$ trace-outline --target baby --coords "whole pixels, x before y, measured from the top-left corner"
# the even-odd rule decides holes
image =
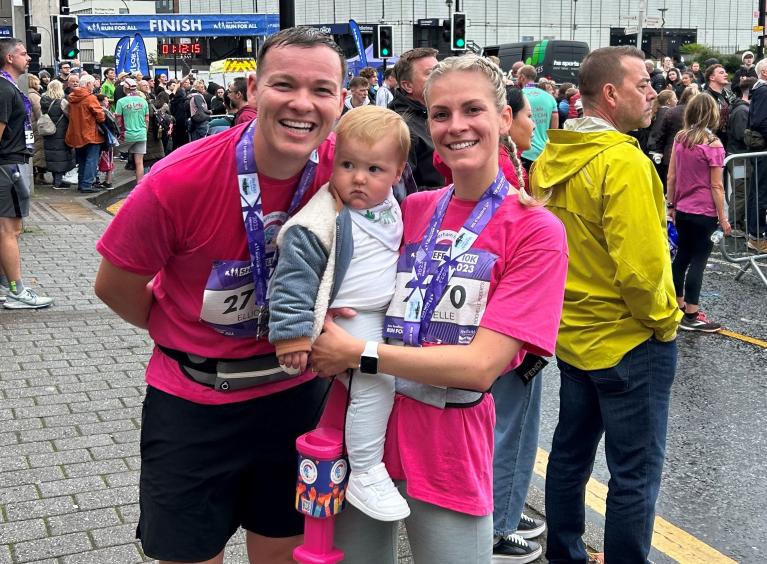
[[[369,105],[350,110],[337,122],[337,138],[332,174],[329,184],[322,187],[303,209],[283,226],[277,238],[280,256],[270,291],[269,337],[283,366],[304,372],[313,340],[319,335],[328,308],[348,307],[358,311],[355,317],[336,321],[351,334],[370,342],[381,342],[385,313],[394,292],[396,268],[403,229],[400,209],[391,189],[401,176],[410,146],[409,128],[398,114],[381,107]],[[343,377],[351,395],[345,425],[345,437],[351,470],[347,494],[349,502],[370,517],[384,521],[401,520],[410,514],[409,506],[394,485],[382,461],[387,424],[394,400],[394,377],[383,374],[366,374],[357,370],[349,377]]]

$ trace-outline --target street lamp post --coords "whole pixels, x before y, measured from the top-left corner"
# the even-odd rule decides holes
[[[664,7],[657,10],[661,13],[661,44],[662,56],[664,57],[668,55],[666,52],[665,29],[665,15],[669,8]]]
[[[577,1],[579,0],[573,0],[572,18],[571,41],[574,40],[577,27],[576,19],[577,9]]]

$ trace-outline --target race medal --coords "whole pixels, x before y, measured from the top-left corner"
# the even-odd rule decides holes
[[[253,148],[253,140],[258,120],[253,120],[236,145],[237,184],[250,261],[224,260],[214,261],[204,292],[200,320],[225,336],[265,338],[268,334],[268,302],[269,284],[276,267],[278,256],[276,241],[280,228],[297,209],[313,182],[318,162],[318,152],[314,151],[306,165],[287,212],[277,211],[264,215],[262,197]]]
[[[412,267],[409,281],[404,285],[411,293],[401,299],[405,304],[399,338],[408,346],[421,346],[427,342],[425,338],[437,307],[448,289],[452,277],[462,266],[474,243],[492,218],[508,193],[510,186],[500,169],[495,179],[485,191],[474,207],[460,231],[448,248],[438,254],[436,250],[441,225],[455,189],[451,186],[439,202],[430,221],[422,242],[412,256]],[[392,304],[399,297],[395,295]],[[391,332],[398,332],[393,327]]]

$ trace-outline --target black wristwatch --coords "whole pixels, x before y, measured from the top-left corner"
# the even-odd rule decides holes
[[[365,347],[360,359],[360,372],[366,374],[378,374],[378,342],[372,341],[366,342]]]
[[[675,207],[674,203],[668,202],[666,204],[667,209],[674,209]]]

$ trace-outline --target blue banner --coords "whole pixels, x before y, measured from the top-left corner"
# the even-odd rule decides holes
[[[13,36],[13,30],[11,26],[0,26],[0,38],[9,38]]]
[[[279,32],[279,14],[151,14],[143,15],[116,14],[112,15],[78,15],[79,33],[80,39],[110,38],[139,34],[144,37],[193,37],[226,36],[267,36]]]
[[[367,60],[365,50],[363,44],[361,33],[359,27],[353,19],[349,19],[349,29],[354,41],[357,48],[360,63],[364,66],[363,67],[367,66]]]
[[[130,37],[124,35],[118,42],[115,48],[115,71],[117,75],[123,72],[130,72]]]
[[[135,34],[134,38],[130,46],[130,68],[131,72],[139,71],[143,75],[149,75],[149,70],[148,59],[145,45],[143,39],[140,34]]]

